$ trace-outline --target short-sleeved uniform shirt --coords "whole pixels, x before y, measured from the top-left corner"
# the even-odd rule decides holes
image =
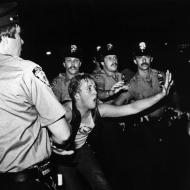
[[[118,82],[122,80],[121,73],[117,72],[114,76],[110,76],[108,75],[103,71],[100,73],[92,75],[94,76],[95,84],[96,82],[98,92],[101,91],[103,91],[110,90],[114,84],[115,85]],[[100,99],[101,101],[101,98]]]
[[[157,94],[157,93],[161,92],[160,78],[159,80],[159,78],[161,74],[164,81],[165,77],[165,75],[164,73],[154,69],[150,69],[150,78],[146,79],[140,76],[138,72],[135,75],[130,81],[130,86],[127,93],[129,93],[129,98],[127,99],[134,100],[138,100],[150,97]],[[150,116],[160,117],[159,116],[163,111],[163,109],[161,108],[157,110],[150,114]]]
[[[50,139],[48,135],[47,126],[53,123],[65,115],[65,110],[61,104],[58,101],[49,85],[47,78],[41,68],[36,64],[30,61],[27,61],[20,58],[7,55],[0,54],[0,119],[1,117],[0,126],[0,172],[16,172],[21,171],[41,161],[50,157],[51,153]]]
[[[61,73],[54,79],[53,79],[52,83],[51,87],[52,85],[52,89],[54,93],[60,102],[63,103],[64,101],[71,100],[71,99],[68,92],[68,86],[70,82],[71,81],[67,78],[65,73]]]

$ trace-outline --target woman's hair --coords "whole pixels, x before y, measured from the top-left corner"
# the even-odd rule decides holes
[[[12,25],[8,25],[0,28],[0,43],[2,39],[2,37],[16,38],[15,37],[16,29],[17,25],[15,24],[10,24]]]
[[[89,81],[87,80],[92,80],[94,81],[93,77],[89,74],[85,73],[80,73],[78,74],[72,78],[69,84],[68,89],[69,95],[73,102],[74,101],[75,103],[75,96],[80,90],[81,82],[82,80]]]

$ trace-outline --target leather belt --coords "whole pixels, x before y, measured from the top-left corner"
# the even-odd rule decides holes
[[[49,161],[44,161],[22,171],[16,172],[12,172],[0,173],[0,179],[3,180],[10,180],[16,182],[24,182],[30,180],[34,180],[39,179],[39,180],[49,174],[50,174],[51,170],[50,163]]]

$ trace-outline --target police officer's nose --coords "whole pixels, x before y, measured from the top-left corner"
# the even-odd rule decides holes
[[[146,58],[143,58],[142,61],[144,64],[146,62]]]

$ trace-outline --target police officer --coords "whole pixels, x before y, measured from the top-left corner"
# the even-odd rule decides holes
[[[30,61],[20,58],[22,44],[24,43],[21,37],[21,28],[19,24],[19,18],[17,12],[17,2],[10,2],[8,3],[0,4],[0,119],[1,117],[0,127],[0,182],[2,190],[11,190],[16,189],[20,190],[29,189],[43,190],[50,189],[56,189],[56,186],[52,178],[50,163],[49,159],[51,155],[51,143],[56,145],[64,143],[70,136],[70,129],[64,117],[65,110],[57,100],[51,89],[45,74],[40,66]]]
[[[121,90],[125,90],[128,88],[122,80],[122,76],[120,72],[118,72],[118,61],[116,48],[112,45],[114,44],[109,43],[104,46],[101,47],[100,52],[100,59],[101,65],[103,69],[102,72],[100,72],[96,74],[94,74],[94,78],[96,82],[98,91],[98,96],[101,101],[109,103],[113,103],[112,102],[115,97],[114,95],[118,94]]]
[[[154,106],[150,109],[143,113],[137,117],[133,118],[130,122],[126,118],[128,129],[126,133],[126,140],[125,144],[129,146],[126,149],[128,157],[128,167],[132,168],[132,172],[135,175],[131,175],[134,189],[153,189],[152,184],[156,183],[156,187],[161,189],[165,186],[164,182],[167,161],[167,148],[165,140],[162,137],[163,134],[161,132],[163,128],[167,129],[167,124],[162,119],[164,115],[167,104],[169,99],[165,100]],[[135,47],[133,52],[134,58],[133,60],[137,67],[137,72],[134,77],[130,80],[128,92],[121,94],[119,98],[115,101],[116,105],[120,105],[125,104],[152,96],[161,91],[162,84],[165,79],[165,74],[162,72],[155,69],[151,68],[151,64],[153,59],[151,46],[144,42],[139,42]],[[158,175],[154,176],[153,177],[153,172]],[[159,188],[158,184],[163,186]],[[152,181],[153,178],[156,181]],[[162,183],[159,181],[161,179]]]
[[[82,50],[77,45],[71,44],[73,45],[67,45],[64,50],[63,52],[63,56],[64,62],[63,60],[63,65],[65,68],[65,73],[59,73],[59,74],[52,82],[52,89],[54,93],[60,102],[62,103],[65,101],[70,100],[70,98],[68,92],[68,87],[70,80],[74,76],[79,73],[79,70],[81,66],[82,62]]]

